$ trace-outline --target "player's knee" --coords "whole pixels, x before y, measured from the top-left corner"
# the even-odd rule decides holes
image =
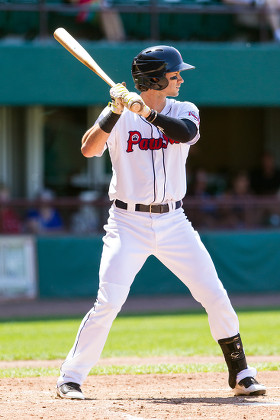
[[[107,304],[113,308],[121,307],[124,302],[126,301],[129,291],[130,288],[127,286],[113,283],[109,283],[103,282],[99,289],[97,298],[99,302],[102,302],[103,304]]]
[[[207,311],[220,311],[225,309],[230,310],[231,308],[231,304],[229,298],[225,289],[224,288],[220,288],[218,289],[208,290],[208,293],[204,293],[203,296],[200,300],[201,303]]]
[[[127,297],[130,289],[124,286],[114,285],[111,284],[110,287],[102,286],[99,290],[94,313],[95,322],[100,323],[101,325],[109,327],[121,309]]]
[[[121,309],[122,305],[120,302],[112,301],[107,302],[100,300],[97,299],[95,306],[95,310],[93,315],[94,317],[94,322],[106,328],[111,327],[112,323]]]

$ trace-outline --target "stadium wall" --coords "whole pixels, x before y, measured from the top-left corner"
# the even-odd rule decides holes
[[[279,251],[280,231],[266,232],[222,232],[202,233],[201,238],[213,259],[219,276],[228,292],[235,293],[264,293],[280,291],[280,281],[279,277],[280,267]],[[83,237],[37,237],[38,272],[38,290],[41,298],[52,298],[95,297],[98,289],[98,277],[99,265],[102,249],[102,240],[101,236]],[[185,293],[189,293],[187,288],[165,267],[155,257],[150,257],[136,277],[131,289],[131,295],[173,295]]]
[[[185,61],[196,66],[196,70],[188,73],[185,84],[181,87],[180,98],[187,99],[204,106],[280,106],[280,86],[279,82],[280,50],[276,44],[270,43],[255,44],[233,43],[195,43],[171,42],[175,47],[179,48]],[[0,46],[1,74],[0,85],[0,105],[32,105],[36,104],[49,105],[93,105],[104,104],[108,95],[108,86],[100,79],[73,57],[54,40],[50,40],[43,43],[37,41],[25,42],[13,44],[2,42]],[[132,58],[142,49],[148,46],[149,42],[129,42],[116,44],[103,41],[97,42],[81,42],[82,44],[114,81],[119,82],[125,80],[129,89],[133,89],[130,71]]]

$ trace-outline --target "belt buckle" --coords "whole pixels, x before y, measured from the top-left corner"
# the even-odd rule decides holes
[[[149,207],[149,212],[151,215],[152,211],[152,204],[150,204]]]

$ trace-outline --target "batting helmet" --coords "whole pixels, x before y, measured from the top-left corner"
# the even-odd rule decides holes
[[[165,76],[166,73],[192,69],[195,67],[183,62],[181,55],[178,50],[173,47],[162,45],[156,46],[147,48],[142,51],[133,59],[132,68],[132,76],[137,90],[142,91],[147,91],[148,89],[161,90],[167,87],[168,81]]]

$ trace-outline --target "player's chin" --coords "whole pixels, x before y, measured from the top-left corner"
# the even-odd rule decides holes
[[[169,96],[173,97],[177,97],[179,94],[179,89],[174,90],[172,93],[171,92]]]

